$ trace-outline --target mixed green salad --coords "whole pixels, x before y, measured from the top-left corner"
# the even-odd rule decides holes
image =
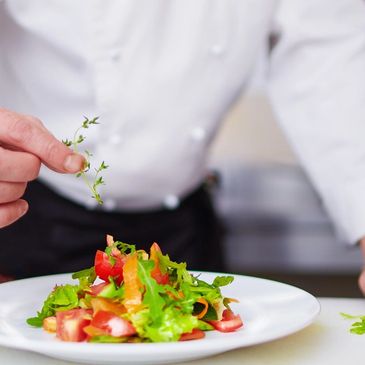
[[[72,274],[73,279],[78,279],[78,285],[65,284],[55,287],[45,300],[42,308],[35,317],[27,319],[28,324],[56,334],[59,340],[77,342],[83,341],[104,343],[165,342],[199,339],[205,337],[205,331],[216,330],[223,332],[231,332],[243,326],[240,316],[232,311],[229,304],[238,300],[224,297],[221,292],[221,287],[230,284],[233,280],[233,276],[217,276],[212,283],[205,282],[187,271],[186,263],[177,263],[171,260],[168,255],[163,255],[157,243],[153,243],[148,254],[145,250],[137,250],[135,246],[118,241],[114,241],[113,237],[108,235],[106,251],[97,250],[93,267]]]

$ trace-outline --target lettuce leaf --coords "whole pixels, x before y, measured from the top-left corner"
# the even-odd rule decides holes
[[[161,321],[158,325],[147,325],[145,329],[145,336],[154,342],[162,342],[177,341],[183,333],[191,332],[195,328],[197,328],[199,324],[199,320],[194,316],[190,314],[182,314],[178,308],[170,306],[166,308],[163,312],[162,316]]]
[[[67,284],[60,286],[56,286],[46,299],[43,304],[41,311],[37,311],[37,316],[35,317],[28,318],[26,322],[30,325],[36,327],[41,327],[45,318],[55,315],[56,311],[73,309],[79,307],[79,302],[78,293],[80,289],[78,285],[73,285]]]

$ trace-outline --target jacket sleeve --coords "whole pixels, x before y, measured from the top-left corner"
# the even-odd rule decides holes
[[[278,40],[270,55],[269,78],[269,93],[274,112],[289,141],[323,200],[324,204],[342,239],[349,243],[354,243],[365,236],[365,0],[283,0],[278,7],[275,24],[278,36]]]

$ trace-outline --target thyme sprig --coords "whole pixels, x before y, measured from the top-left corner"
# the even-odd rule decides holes
[[[98,189],[100,186],[105,184],[103,177],[100,175],[102,171],[108,168],[104,161],[96,168],[94,168],[94,175],[91,180],[86,173],[90,171],[91,167],[91,163],[90,161],[93,154],[86,150],[82,152],[79,151],[79,145],[87,138],[80,132],[84,129],[88,129],[88,128],[93,125],[99,124],[98,120],[100,117],[96,117],[91,120],[84,116],[84,120],[82,124],[75,132],[73,136],[72,140],[66,139],[62,141],[65,145],[73,149],[74,153],[81,153],[85,158],[85,162],[84,167],[81,171],[76,174],[76,177],[82,177],[82,178],[92,193],[92,197],[101,205],[103,201],[98,191]]]

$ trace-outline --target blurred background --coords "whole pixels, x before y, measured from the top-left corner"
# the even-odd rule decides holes
[[[257,66],[249,89],[234,106],[224,123],[211,151],[210,169],[219,181],[213,190],[217,209],[226,229],[226,242],[227,268],[232,272],[274,279],[298,286],[318,296],[341,296],[358,297],[362,296],[357,286],[357,277],[362,266],[362,260],[359,247],[346,244],[337,238],[334,228],[309,180],[300,165],[277,124],[265,91],[265,78],[266,66],[263,59]]]

